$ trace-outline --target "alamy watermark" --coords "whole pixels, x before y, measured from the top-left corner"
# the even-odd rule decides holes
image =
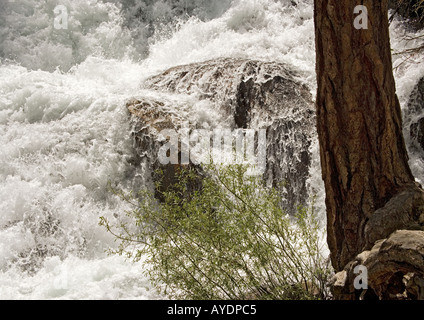
[[[68,29],[68,11],[66,6],[64,5],[57,5],[54,9],[53,11],[56,16],[55,16],[53,24],[55,29],[59,30],[64,29]],[[8,0],[9,3],[15,3],[15,0]]]
[[[181,129],[177,131],[173,129],[166,129],[160,132],[160,134],[166,142],[160,148],[158,154],[159,161],[162,165],[173,164],[205,164],[224,165],[243,164],[248,166],[247,175],[260,175],[265,172],[266,162],[266,129],[252,130],[254,129],[214,129],[213,131],[202,129]]]
[[[62,5],[57,5],[54,9],[55,16],[54,21],[54,28],[59,30],[62,29],[68,29],[68,12],[66,6]],[[359,30],[362,29],[368,29],[368,10],[366,6],[362,5],[357,5],[354,9],[354,14],[359,15],[354,18],[354,27]],[[12,3],[16,0],[7,0]]]
[[[54,8],[55,17],[54,20],[54,28],[58,30],[63,29],[68,29],[68,12],[66,6],[62,5],[59,5]]]
[[[364,289],[364,290],[368,289],[368,268],[363,265],[357,265],[354,269],[354,274],[359,274],[355,277],[354,282],[354,287],[357,291],[358,290]]]
[[[359,30],[362,29],[368,29],[368,10],[366,6],[362,5],[357,5],[354,9],[354,14],[355,14],[359,15],[355,17],[354,21],[354,25],[355,29]]]
[[[354,18],[354,27],[358,30],[364,29],[368,29],[368,8],[364,5],[357,5],[354,9],[354,14],[358,15]],[[62,29],[68,29],[68,12],[66,6],[62,5],[57,5],[54,9],[55,16],[54,23],[54,28],[59,30]],[[9,0],[9,2],[14,2],[14,0]]]

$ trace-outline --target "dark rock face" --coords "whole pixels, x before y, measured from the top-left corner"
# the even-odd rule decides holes
[[[164,138],[159,134],[163,130],[170,129],[175,130],[182,126],[177,115],[163,110],[168,102],[146,99],[143,101],[133,99],[127,102],[127,108],[132,116],[134,144],[136,152],[133,165],[144,168],[144,181],[153,188],[155,182],[161,182],[160,186],[155,187],[155,197],[162,201],[162,192],[167,191],[170,186],[174,185],[177,181],[178,172],[182,169],[189,167],[197,170],[200,178],[201,173],[198,166],[177,164],[162,165],[158,159],[159,149],[164,143]],[[193,183],[189,187],[192,191],[201,189],[201,179],[194,181],[190,181]],[[179,160],[181,157],[181,152],[179,152]]]
[[[182,94],[196,95],[201,99],[206,99],[216,103],[223,112],[234,117],[235,127],[244,128],[251,126],[255,114],[265,116],[266,120],[273,116],[296,113],[308,106],[313,110],[311,97],[308,89],[295,80],[295,74],[282,64],[247,60],[231,59],[219,59],[211,61],[176,67],[168,70],[161,74],[148,79],[143,86],[145,88]]]
[[[424,150],[424,117],[422,117],[418,119],[417,122],[411,124],[410,130],[411,138],[412,136],[414,142],[417,144]]]
[[[403,229],[416,230],[424,229],[423,219],[424,217],[424,192],[411,189],[407,189],[394,197],[383,207],[375,211],[369,218],[365,225],[366,243],[365,248],[370,248],[374,245],[376,241],[386,238],[389,235],[397,230]]]
[[[424,152],[424,88],[424,78],[421,78],[417,85],[415,87],[410,97],[407,108],[407,111],[405,115],[405,121],[410,123],[409,126],[409,132],[411,143],[411,147],[419,151]]]
[[[389,8],[394,10],[398,14],[407,20],[408,24],[415,29],[420,29],[424,27],[424,7],[422,3],[420,5],[420,0],[389,0]]]
[[[199,101],[208,101],[212,112],[217,112],[220,116],[220,120],[211,126],[232,129],[266,129],[266,168],[263,177],[268,185],[280,188],[284,204],[291,212],[299,204],[305,203],[309,196],[307,190],[306,182],[309,176],[309,169],[311,162],[310,145],[315,136],[315,109],[309,89],[296,80],[296,76],[284,64],[236,59],[219,59],[205,62],[175,67],[145,81],[141,87],[145,90],[150,90],[167,95],[195,97]],[[181,129],[187,116],[179,107],[163,101],[153,101],[147,102],[141,98],[128,103],[128,107],[133,116],[137,128],[135,135],[138,153],[147,160],[152,168],[157,167],[155,158],[159,146],[156,135],[162,128]],[[200,122],[190,121],[190,130],[203,127]],[[196,113],[195,106],[192,111]]]

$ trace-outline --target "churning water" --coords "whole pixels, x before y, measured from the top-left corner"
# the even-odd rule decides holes
[[[297,70],[303,82],[315,93],[315,66],[313,8],[311,0],[214,0],[162,0],[158,1],[120,0],[0,0],[0,299],[161,299],[142,275],[143,263],[134,264],[120,257],[106,255],[105,250],[116,245],[113,238],[98,224],[100,215],[112,220],[129,206],[111,194],[107,187],[109,181],[125,189],[137,187],[142,181],[143,169],[130,166],[133,151],[130,124],[125,102],[135,95],[151,95],[155,92],[140,92],[142,79],[173,66],[223,57],[259,59],[287,63]],[[404,107],[417,80],[424,75],[423,56],[413,56],[403,63],[404,55],[394,56],[399,97]],[[401,51],[407,46],[415,46],[418,40],[405,40],[404,36],[409,35],[399,23],[391,25],[394,51]],[[323,194],[318,157],[315,156],[309,184],[312,192],[318,194],[318,206],[323,209]],[[67,29],[55,29],[55,8],[59,3],[67,8]],[[411,164],[418,180],[424,177],[424,165],[417,156],[411,155]],[[315,142],[312,151],[317,155]],[[187,98],[175,96],[175,100]]]

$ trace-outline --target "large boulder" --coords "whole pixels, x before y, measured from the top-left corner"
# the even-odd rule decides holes
[[[163,201],[163,196],[162,192],[168,190],[170,186],[174,185],[177,181],[178,172],[182,169],[187,167],[186,165],[174,164],[162,165],[159,160],[158,157],[160,147],[165,144],[166,137],[160,135],[162,131],[167,129],[178,130],[182,125],[180,116],[177,107],[176,112],[172,112],[173,106],[170,101],[162,100],[162,101],[144,97],[142,100],[132,99],[127,102],[127,107],[131,115],[133,126],[133,134],[135,150],[135,159],[134,164],[142,169],[143,180],[144,184],[155,190],[155,195],[159,200]],[[193,191],[199,189],[201,186],[200,180],[189,186]],[[198,169],[196,166],[189,166]],[[156,184],[160,181],[160,185]]]
[[[332,282],[333,293],[336,299],[348,300],[359,299],[404,300],[424,300],[424,231],[420,230],[397,230],[387,238],[377,241],[371,249],[363,252],[347,265],[343,271],[339,272],[333,277]],[[361,281],[354,281],[360,277]],[[361,283],[363,279],[367,283]],[[360,265],[362,269],[358,268]]]
[[[296,74],[284,64],[240,59],[218,59],[210,61],[175,67],[148,79],[142,85],[143,91],[149,93],[149,98],[140,96],[128,103],[128,108],[133,116],[134,126],[134,135],[140,160],[145,162],[153,169],[158,167],[157,159],[158,149],[165,139],[158,134],[162,128],[179,129],[188,126],[190,130],[200,128],[206,128],[210,130],[214,128],[266,130],[266,166],[263,177],[269,186],[278,187],[281,191],[283,203],[289,211],[294,211],[297,204],[304,204],[309,197],[307,183],[311,161],[310,145],[315,136],[315,111],[310,90],[296,78]]]
[[[395,196],[386,203],[384,207],[378,209],[371,215],[365,223],[365,235],[366,243],[364,249],[370,249],[375,243],[377,241],[385,238],[394,232],[401,229],[416,230],[424,229],[424,192],[418,188],[407,188]]]

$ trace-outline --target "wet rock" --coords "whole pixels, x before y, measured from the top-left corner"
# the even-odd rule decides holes
[[[134,145],[136,153],[133,165],[144,168],[144,182],[155,190],[155,197],[162,201],[163,199],[163,192],[168,191],[177,181],[178,174],[181,170],[189,168],[196,170],[201,177],[201,173],[200,168],[190,163],[187,165],[178,163],[162,164],[158,156],[160,148],[164,145],[167,140],[161,133],[165,130],[173,130],[177,131],[182,125],[180,116],[176,113],[170,111],[172,107],[169,101],[162,101],[144,98],[143,100],[133,99],[127,102],[127,108],[132,116]],[[193,179],[189,188],[190,192],[201,189],[201,179]],[[178,159],[181,159],[181,152],[178,152]],[[180,145],[174,146],[179,149]]]
[[[424,158],[424,92],[424,78],[421,78],[415,87],[410,97],[406,110],[405,117],[405,121],[409,128],[409,132],[406,133],[409,134],[411,147],[415,150],[422,153]]]
[[[303,204],[309,197],[306,184],[308,178],[311,161],[310,145],[315,136],[315,109],[309,89],[296,79],[296,74],[283,64],[239,59],[218,59],[210,61],[175,67],[148,79],[142,85],[142,89],[165,94],[193,97],[198,101],[207,101],[210,107],[210,112],[220,114],[220,120],[209,128],[218,127],[232,129],[266,129],[266,168],[263,177],[267,184],[280,189],[284,203],[289,211],[294,211],[297,204]],[[139,151],[149,157],[151,163],[156,154],[152,152],[152,145],[157,145],[151,129],[170,128],[182,128],[184,120],[187,114],[158,101],[148,103],[141,101],[129,103],[129,109],[138,122],[139,129],[135,135]],[[200,123],[192,120],[189,125],[191,129],[199,128]],[[196,112],[196,106],[191,112]],[[170,115],[169,110],[175,113]]]
[[[366,244],[364,249],[368,249],[372,247],[376,241],[386,238],[395,231],[400,229],[417,230],[424,230],[424,224],[421,222],[424,216],[424,192],[418,187],[416,188],[409,188],[401,192],[395,196],[383,207],[375,211],[369,218],[365,226],[365,232]]]
[[[335,299],[351,300],[358,299],[401,300],[424,300],[424,231],[420,230],[397,230],[391,234],[388,238],[377,241],[371,249],[360,254],[341,271],[334,276],[332,282],[333,293]],[[362,266],[366,268],[367,288],[355,288],[355,279],[359,273],[354,271],[357,266]]]

